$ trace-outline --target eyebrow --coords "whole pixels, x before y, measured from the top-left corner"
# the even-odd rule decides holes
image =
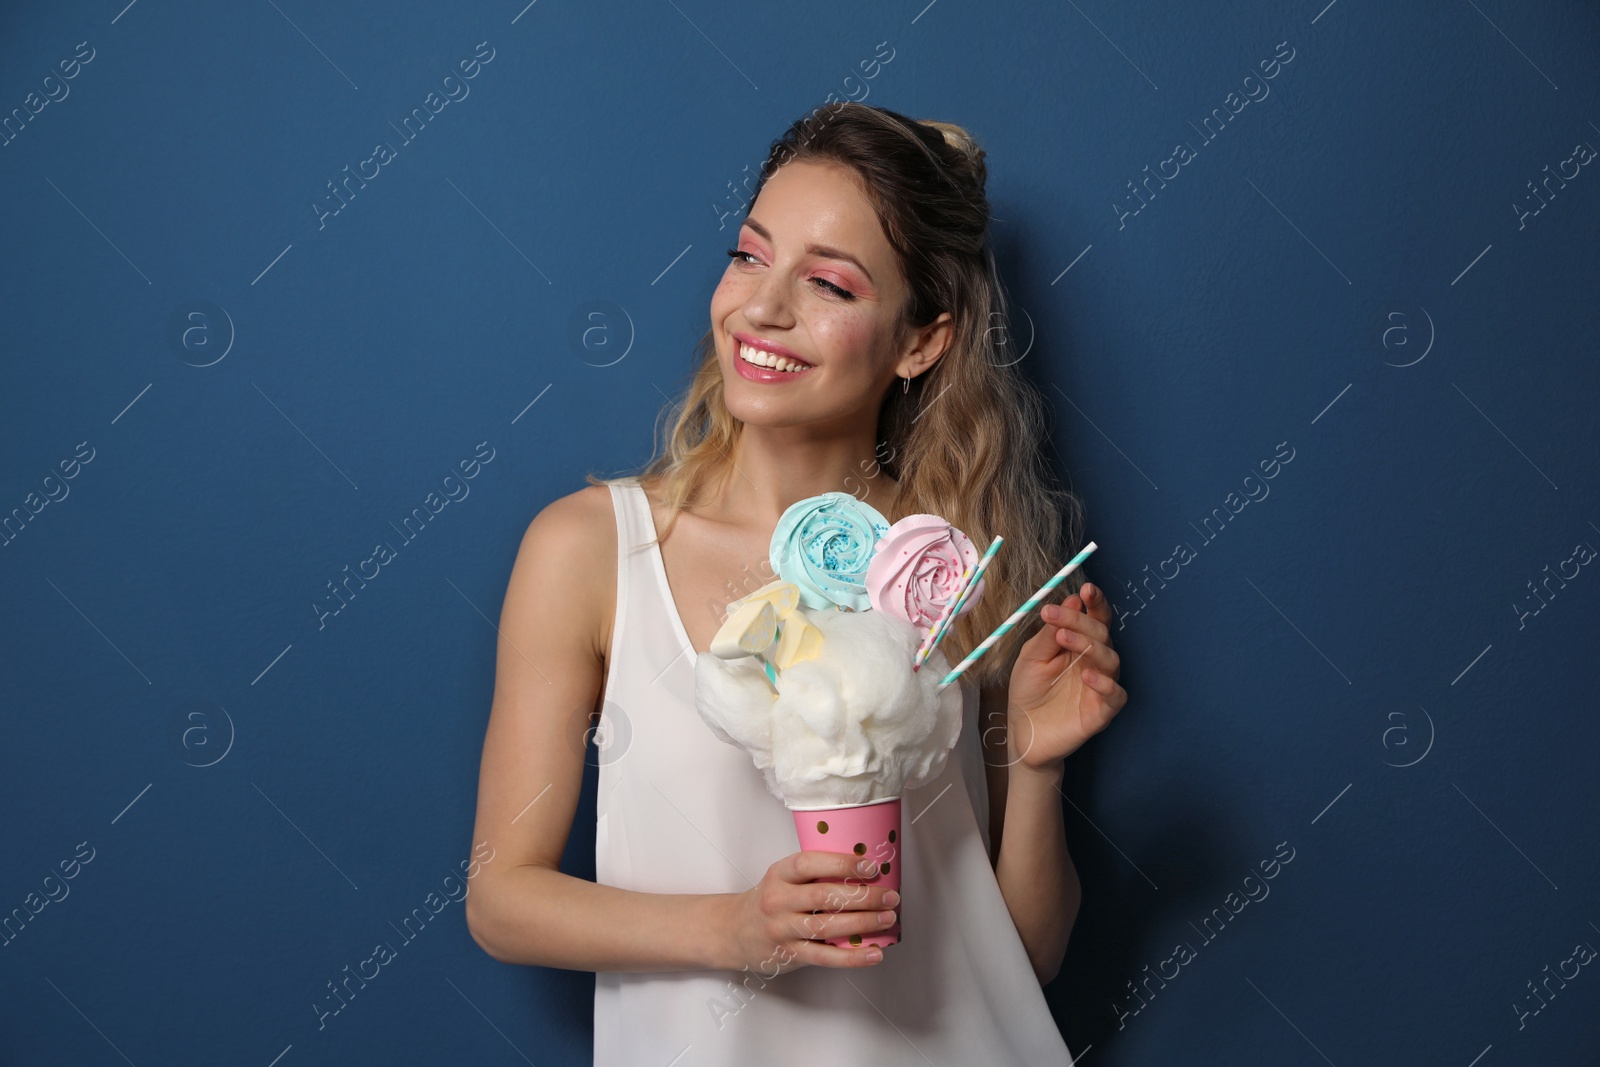
[[[852,264],[864,274],[869,282],[874,284],[871,273],[859,259],[843,250],[813,243],[807,245],[805,251],[810,254],[843,261]],[[772,240],[771,234],[763,225],[748,216],[742,223],[768,241]]]

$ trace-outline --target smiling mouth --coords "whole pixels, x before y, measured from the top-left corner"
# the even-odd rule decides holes
[[[801,373],[813,369],[811,365],[802,363],[740,343],[737,350],[738,358],[765,369],[789,373]]]

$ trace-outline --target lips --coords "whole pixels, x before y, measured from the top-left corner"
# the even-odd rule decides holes
[[[794,356],[786,349],[773,351],[765,347],[766,342],[758,344],[746,339],[736,337],[737,345],[736,358],[745,364],[764,369],[771,373],[784,374],[801,374],[812,369],[813,365]]]
[[[774,373],[787,374],[800,374],[810,370],[812,366],[758,350],[746,345],[741,345],[738,357],[743,363]]]
[[[765,355],[742,345],[740,354],[735,355],[733,362],[733,372],[740,378],[750,382],[774,385],[798,382],[808,377],[814,368],[808,367],[802,370],[780,370],[751,361],[745,356],[749,355],[765,359]]]

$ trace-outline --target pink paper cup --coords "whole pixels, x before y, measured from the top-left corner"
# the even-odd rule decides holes
[[[899,890],[901,882],[901,801],[898,797],[866,804],[826,808],[791,809],[794,819],[801,850],[837,852],[877,862],[877,873],[871,876],[852,875],[845,879],[825,878],[816,881],[840,882],[846,887],[839,891],[837,904],[827,911],[855,910],[863,897],[859,886],[879,886]],[[898,920],[888,929],[874,933],[848,935],[823,939],[827,944],[845,948],[886,947],[900,942],[901,924]]]

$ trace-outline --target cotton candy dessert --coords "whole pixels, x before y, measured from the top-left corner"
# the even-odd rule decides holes
[[[744,746],[765,776],[769,790],[790,808],[837,807],[892,799],[937,777],[961,730],[960,692],[939,684],[949,665],[936,649],[927,657],[928,671],[912,670],[920,647],[961,590],[962,579],[980,560],[969,538],[935,515],[910,515],[891,526],[875,509],[843,492],[803,499],[785,511],[773,535],[768,556],[780,579],[729,605],[727,618],[708,652],[696,658],[696,710],[720,740]],[[963,613],[974,605],[982,589],[981,579],[961,607]]]
[[[939,775],[963,728],[961,691],[950,685],[949,664],[935,645],[953,618],[971,609],[982,589],[979,553],[964,534],[936,515],[914,514],[891,525],[874,508],[837,491],[801,500],[786,510],[773,535],[768,556],[779,579],[732,603],[710,650],[697,656],[695,700],[698,713],[719,740],[744,747],[774,795],[793,811],[802,847],[873,855],[879,874],[864,881],[899,888],[900,798]],[[834,943],[889,945],[898,942],[899,923],[881,934],[830,939]]]
[[[892,799],[937,777],[961,730],[962,701],[957,687],[936,688],[942,670],[910,671],[910,665],[923,636],[912,627],[882,611],[809,610],[796,606],[780,622],[788,630],[814,630],[818,652],[806,660],[768,660],[782,665],[776,694],[755,655],[725,661],[711,652],[700,654],[696,664],[696,708],[718,739],[743,746],[763,773],[770,791],[791,808],[839,807]],[[944,655],[935,651],[928,662],[943,667]]]

